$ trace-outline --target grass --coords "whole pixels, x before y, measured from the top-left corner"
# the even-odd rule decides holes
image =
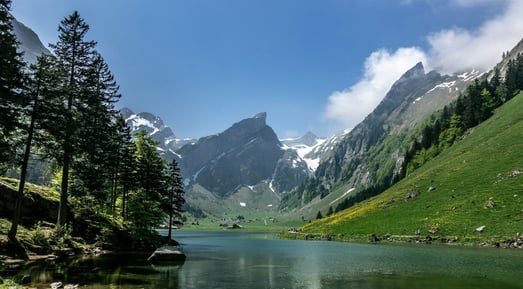
[[[413,237],[418,229],[422,236],[442,237],[468,243],[497,242],[513,238],[519,233],[523,233],[523,113],[523,94],[520,94],[503,106],[489,119],[474,129],[463,139],[380,195],[332,216],[304,226],[303,231],[311,234],[334,234],[349,239],[368,239],[369,234]],[[418,196],[412,199],[405,199],[408,192],[419,192]],[[482,233],[475,230],[481,226],[486,226]],[[435,234],[428,233],[432,229],[438,229]],[[487,208],[490,202],[491,208]]]
[[[58,202],[60,198],[60,193],[51,187],[35,185],[31,183],[25,183],[24,193],[28,196],[35,194],[40,196],[45,199]],[[0,176],[0,184],[1,184],[13,190],[18,192],[19,180],[7,177]]]

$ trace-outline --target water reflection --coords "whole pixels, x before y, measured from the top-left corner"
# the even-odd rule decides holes
[[[182,242],[187,259],[185,263],[169,264],[151,264],[146,261],[148,254],[111,254],[93,258],[79,258],[63,263],[44,263],[26,268],[20,271],[6,273],[19,276],[29,274],[33,282],[30,287],[49,288],[48,284],[59,280],[66,284],[80,284],[81,288],[93,289],[122,288],[128,289],[143,288],[222,288],[227,289],[242,288],[311,288],[315,289],[336,288],[374,289],[389,288],[523,288],[520,278],[523,252],[515,250],[455,248],[445,247],[404,245],[400,246],[337,243],[333,242],[290,241],[274,239],[274,235],[235,233],[191,233],[177,232],[176,239]]]
[[[81,288],[91,289],[114,288],[164,288],[175,289],[180,288],[179,283],[179,271],[182,267],[184,263],[168,263],[152,264],[146,261],[148,254],[122,253],[117,254],[108,254],[96,257],[90,257],[86,256],[79,258],[58,262],[42,262],[29,265],[20,271],[14,270],[5,270],[2,275],[9,276],[20,279],[23,276],[30,276],[31,282],[31,287],[44,288],[49,288],[49,284],[53,282],[61,282],[64,284],[79,284]]]

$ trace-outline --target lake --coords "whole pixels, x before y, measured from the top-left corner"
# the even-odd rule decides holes
[[[33,287],[46,288],[43,284],[59,281],[69,284],[81,284],[80,288],[221,288],[226,289],[243,288],[350,288],[354,289],[403,288],[461,288],[523,288],[523,251],[511,249],[477,248],[405,244],[360,244],[317,241],[294,241],[277,239],[275,233],[215,232],[189,232],[177,231],[174,237],[182,243],[187,259],[183,264],[155,265],[146,262],[147,254],[110,254],[99,257],[84,257],[73,259],[65,263],[47,263],[30,266],[17,273],[18,278],[24,275],[31,276]]]

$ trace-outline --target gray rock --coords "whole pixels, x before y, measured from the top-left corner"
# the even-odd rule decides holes
[[[151,262],[159,262],[180,261],[185,261],[186,257],[186,255],[178,248],[180,247],[172,246],[167,246],[167,245],[159,248],[155,250],[152,254],[147,260]]]
[[[410,199],[414,199],[421,193],[418,191],[414,191],[407,193],[404,198],[406,200]]]

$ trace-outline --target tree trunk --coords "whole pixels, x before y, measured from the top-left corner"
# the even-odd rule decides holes
[[[37,111],[38,97],[40,88],[40,84],[37,84],[36,95],[34,99],[33,108],[31,114],[31,119],[25,146],[23,161],[21,168],[20,178],[17,197],[15,205],[14,214],[11,227],[8,234],[8,238],[13,241],[16,239],[17,230],[20,220],[21,211],[24,194],[25,184],[28,164],[34,130],[35,122]]]
[[[62,230],[62,226],[66,223],[66,217],[68,209],[67,210],[68,204],[68,197],[69,167],[70,159],[68,149],[64,153],[64,161],[62,173],[61,191],[60,198],[59,208],[56,228],[58,233]]]

